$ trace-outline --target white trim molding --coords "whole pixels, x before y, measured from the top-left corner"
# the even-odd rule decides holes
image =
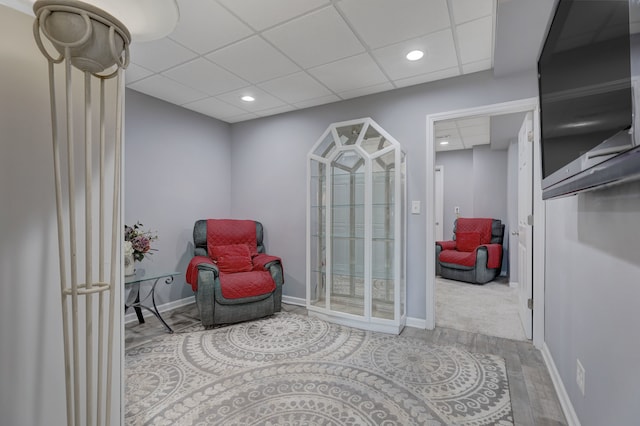
[[[569,426],[580,426],[581,424],[575,411],[559,373],[554,362],[546,342],[542,346],[541,353],[545,362],[553,383],[566,419]]]
[[[284,295],[282,297],[282,303],[283,303],[305,307],[306,307],[306,300],[305,298],[301,298]]]
[[[540,140],[538,97],[524,99],[427,115],[426,120],[426,155],[425,170],[434,170],[435,164],[434,131],[435,123],[439,121],[473,116],[506,114],[529,111],[533,112],[534,174],[533,181],[534,208],[533,253],[533,292],[534,296],[533,321],[533,343],[537,348],[541,348],[544,342],[544,277],[545,205],[541,195],[541,175],[539,139]],[[426,184],[425,205],[430,207],[425,208],[426,232],[426,314],[426,329],[435,329],[435,261],[435,235],[433,202],[435,194],[435,184],[434,173],[426,173]]]

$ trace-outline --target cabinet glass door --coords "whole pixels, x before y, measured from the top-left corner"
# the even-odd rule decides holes
[[[331,275],[330,308],[336,311],[359,315],[364,315],[364,219],[365,161],[355,150],[347,150],[339,154],[331,165],[332,198],[331,209],[331,257],[332,271]]]

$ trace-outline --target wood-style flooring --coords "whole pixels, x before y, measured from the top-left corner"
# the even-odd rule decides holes
[[[442,345],[456,345],[472,352],[495,354],[505,359],[510,389],[515,426],[558,426],[567,424],[552,382],[540,351],[527,341],[517,341],[440,327],[430,330],[405,327],[401,335],[423,340],[429,344]],[[135,321],[125,325],[125,347],[131,347],[153,338],[167,334],[166,330],[156,318],[145,312],[145,324],[139,324]],[[177,332],[194,323],[199,322],[199,317],[195,303],[162,314],[163,318]],[[306,308],[294,305],[283,304],[283,310],[306,315]]]

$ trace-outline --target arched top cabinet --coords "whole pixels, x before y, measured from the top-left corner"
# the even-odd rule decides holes
[[[308,153],[307,264],[307,306],[309,314],[335,322],[361,328],[398,334],[406,323],[405,235],[406,221],[405,198],[406,156],[398,142],[369,117],[331,124]]]

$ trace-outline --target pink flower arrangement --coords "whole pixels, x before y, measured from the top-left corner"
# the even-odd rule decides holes
[[[151,248],[151,242],[159,238],[150,231],[145,231],[142,229],[143,225],[138,221],[135,225],[131,226],[125,225],[124,239],[125,241],[125,253],[129,253],[133,255],[135,261],[142,261],[147,254],[152,255],[151,251],[157,250]]]

